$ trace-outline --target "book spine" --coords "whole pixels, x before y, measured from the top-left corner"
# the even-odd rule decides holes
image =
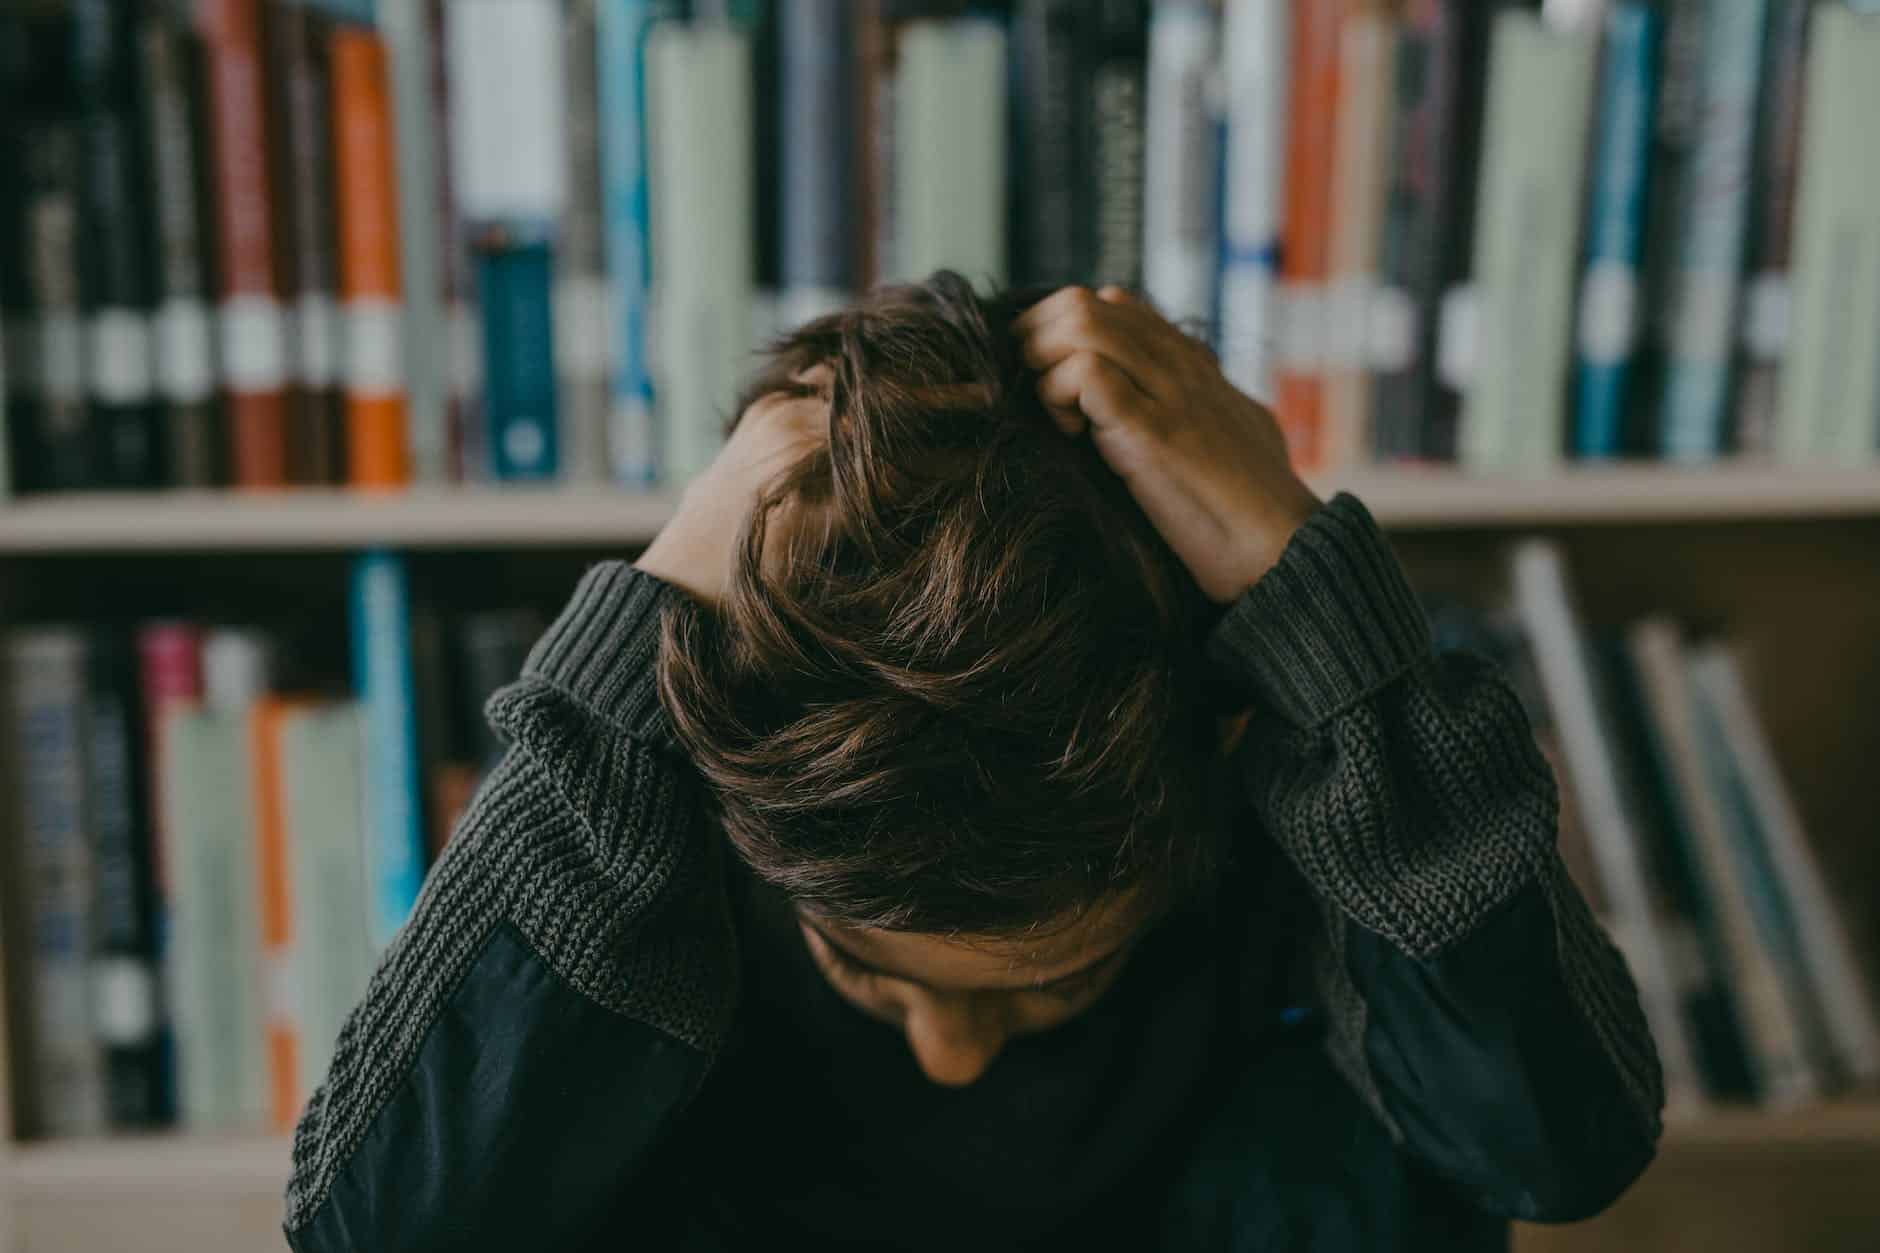
[[[161,1121],[167,1111],[150,906],[149,845],[143,781],[136,754],[142,738],[133,707],[136,677],[129,656],[111,636],[99,634],[88,640],[85,784],[91,807],[93,851],[92,904],[95,944],[92,973],[95,1036],[104,1056],[110,1124],[119,1128],[149,1127]]]
[[[1571,331],[1571,307],[1597,32],[1553,29],[1532,14],[1504,12],[1496,23],[1481,163],[1475,259],[1478,310],[1475,361],[1462,422],[1462,459],[1471,469],[1544,472],[1562,456]]]
[[[892,130],[896,37],[886,13],[888,0],[855,0],[854,80],[855,128],[852,139],[855,168],[855,271],[864,289],[885,281],[892,264],[891,229]]]
[[[732,402],[731,390],[748,364],[754,256],[750,227],[752,187],[749,42],[742,30],[723,24],[666,25],[649,35],[646,56],[651,148],[652,230],[660,271],[661,376],[659,380],[666,478],[681,485],[707,465],[722,441],[723,417]]]
[[[8,423],[9,401],[8,319],[0,315],[0,506],[11,500],[14,492],[14,485],[11,446],[11,433]]]
[[[199,49],[190,30],[165,11],[147,13],[140,32],[152,194],[157,238],[157,304],[154,325],[156,388],[165,409],[167,482],[177,487],[206,487],[218,482],[218,456],[222,442],[216,421],[214,339],[205,255],[207,200],[203,193],[199,105]]]
[[[1220,294],[1222,367],[1230,382],[1249,395],[1269,399],[1273,396],[1272,356],[1278,341],[1277,308],[1279,237],[1284,200],[1290,13],[1290,0],[1235,0],[1225,8],[1222,39],[1227,99]]]
[[[556,245],[555,350],[559,385],[560,457],[563,476],[573,482],[600,483],[611,477],[607,448],[609,398],[607,356],[612,339],[606,320],[610,312],[606,283],[599,139],[597,0],[574,0],[567,10],[565,33],[568,198]]]
[[[450,479],[450,408],[446,294],[449,280],[442,251],[447,238],[438,204],[446,193],[443,167],[445,143],[437,101],[436,66],[440,60],[431,0],[380,0],[379,29],[387,45],[391,66],[401,271],[405,332],[401,338],[413,478],[424,484],[440,484]]]
[[[325,1076],[345,1017],[364,995],[375,957],[365,927],[367,900],[363,853],[356,824],[362,797],[360,708],[349,701],[294,710],[280,728],[283,810],[289,833],[290,913],[295,924],[295,987],[299,995],[298,1092],[312,1093]]]
[[[1006,179],[1008,54],[1004,26],[992,17],[970,17],[909,22],[901,34],[893,123],[895,159],[891,182],[894,222],[894,277],[914,282],[943,267],[958,271],[977,282],[1002,285],[1006,270]]]
[[[1328,242],[1321,436],[1317,461],[1300,468],[1322,470],[1350,465],[1366,457],[1372,444],[1368,335],[1377,280],[1378,248],[1383,222],[1395,61],[1394,22],[1379,13],[1360,12],[1348,16],[1340,28],[1340,96],[1334,139],[1331,234]]]
[[[1685,175],[1688,181],[1670,294],[1670,354],[1660,402],[1660,442],[1663,455],[1678,461],[1707,460],[1725,451],[1746,228],[1755,113],[1767,0],[1741,0],[1734,4],[1711,7],[1705,36],[1699,107],[1701,120]]]
[[[501,480],[550,480],[559,474],[551,242],[566,205],[562,15],[556,0],[462,0],[447,7],[450,58],[452,167],[458,207],[470,231],[482,336],[487,457],[492,475]]]
[[[85,325],[84,339],[93,457],[92,481],[100,487],[135,488],[156,486],[162,479],[153,359],[151,259],[147,245],[146,169],[138,113],[143,95],[137,69],[134,5],[120,0],[80,0],[74,6],[74,72],[78,98],[83,170],[81,181],[81,278]]]
[[[648,29],[665,7],[651,0],[600,0],[596,21],[597,97],[600,109],[600,163],[609,307],[608,327],[612,335],[608,451],[614,479],[626,485],[646,485],[658,478],[659,462],[651,368],[648,355],[650,256],[645,70],[645,40]]]
[[[255,812],[255,892],[259,907],[260,964],[266,1064],[267,1128],[277,1133],[291,1131],[306,1095],[300,1087],[301,1015],[296,952],[300,920],[294,911],[293,846],[285,808],[282,753],[282,728],[294,705],[284,698],[263,697],[251,711],[249,741]]]
[[[1210,94],[1216,70],[1216,18],[1206,4],[1178,1],[1155,4],[1149,29],[1146,98],[1146,182],[1144,212],[1144,268],[1146,293],[1166,317],[1178,323],[1208,322],[1213,319],[1218,238],[1219,174]]]
[[[287,301],[290,358],[286,440],[287,471],[290,482],[327,485],[343,481],[344,455],[340,390],[339,314],[336,303],[337,265],[332,216],[337,185],[333,163],[332,85],[328,55],[332,24],[304,3],[271,4],[264,10],[269,96],[269,150],[279,282]]]
[[[286,428],[288,405],[287,330],[275,262],[274,193],[267,160],[267,108],[260,28],[260,0],[199,0],[197,15],[206,50],[206,78],[219,294],[219,358],[225,386],[231,482],[242,488],[275,488],[288,482]]]
[[[1311,466],[1322,461],[1324,332],[1334,134],[1339,87],[1338,29],[1346,6],[1343,0],[1292,0],[1291,74],[1288,89],[1281,237],[1280,314],[1274,377],[1275,412],[1295,464]]]
[[[420,0],[428,60],[426,75],[429,133],[437,138],[432,147],[436,167],[430,225],[437,238],[442,324],[440,349],[445,398],[443,434],[446,476],[453,482],[471,482],[487,477],[487,459],[484,452],[483,379],[480,317],[476,308],[475,281],[467,225],[458,204],[451,105],[453,71],[445,0]],[[413,252],[409,245],[401,250],[408,258]],[[414,321],[410,327],[415,337],[418,325]]]
[[[1089,278],[1091,251],[1081,120],[1089,108],[1084,30],[1088,15],[1068,0],[1022,0],[1015,12],[1012,48],[1018,97],[1014,103],[1014,275],[1019,283],[1054,287]]]
[[[851,117],[851,28],[841,0],[783,0],[779,7],[779,95],[777,112],[782,129],[780,271],[788,323],[797,323],[840,307],[854,287],[850,185],[853,135],[849,127],[828,124],[828,120]]]
[[[1755,153],[1750,178],[1750,218],[1740,351],[1741,365],[1735,414],[1735,434],[1738,451],[1755,457],[1773,454],[1781,361],[1788,344],[1789,276],[1810,14],[1817,0],[1772,0],[1765,43]]]
[[[347,479],[354,487],[383,488],[403,486],[411,476],[402,344],[403,316],[389,62],[386,46],[377,33],[357,27],[336,30],[330,40],[333,146],[338,190],[339,288],[342,307]]]
[[[1792,333],[1783,368],[1777,447],[1784,460],[1800,463],[1861,463],[1873,457],[1880,421],[1880,355],[1872,350],[1880,335],[1880,187],[1867,159],[1867,124],[1880,108],[1880,16],[1823,4],[1816,14],[1810,59],[1794,245]]]
[[[106,1089],[101,1054],[94,1037],[91,1011],[92,907],[85,768],[85,660],[83,639],[69,631],[44,631],[14,636],[8,643],[13,740],[19,752],[17,814],[22,880],[31,887],[23,895],[30,960],[25,1008],[25,1063],[32,1086],[22,1111],[25,1134],[68,1136],[102,1132],[106,1123]]]
[[[410,642],[411,617],[407,577],[401,559],[389,553],[372,552],[355,560],[350,598],[354,686],[365,712],[366,756],[366,854],[369,900],[368,931],[377,952],[390,943],[414,906],[423,878],[425,841],[419,803],[418,753]]]
[[[1605,20],[1605,43],[1581,283],[1574,396],[1573,451],[1578,458],[1612,458],[1622,453],[1625,411],[1631,395],[1632,359],[1638,343],[1642,264],[1659,50],[1660,14],[1647,3],[1624,3],[1610,11]]]
[[[91,486],[92,463],[88,421],[78,253],[81,226],[78,134],[69,124],[48,122],[31,126],[24,139],[24,266],[33,315],[35,426],[28,433],[36,487],[46,490],[69,490]]]
[[[1137,289],[1143,281],[1144,177],[1146,154],[1146,0],[1102,0],[1097,23],[1099,45],[1091,72],[1089,150],[1095,211],[1092,280]]]
[[[542,633],[545,624],[531,611],[500,611],[467,615],[459,625],[458,638],[460,662],[456,670],[460,685],[457,719],[468,731],[478,766],[483,769],[493,768],[506,747],[484,715],[485,703],[500,688],[517,679],[530,648]]]

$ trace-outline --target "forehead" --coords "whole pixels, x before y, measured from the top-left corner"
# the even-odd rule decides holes
[[[1027,986],[1076,972],[1129,943],[1146,924],[1145,912],[1134,894],[1118,894],[1073,917],[1052,920],[1023,935],[998,937],[889,931],[814,918],[814,925],[851,955],[881,969],[939,988],[966,990]]]

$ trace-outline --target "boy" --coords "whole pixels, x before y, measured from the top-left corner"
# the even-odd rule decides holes
[[[635,566],[598,566],[488,714],[514,745],[473,806],[346,1029],[296,1137],[285,1227],[296,1249],[679,1247],[1483,1249],[1506,1245],[1505,1219],[1571,1220],[1607,1205],[1650,1161],[1659,1128],[1662,1080],[1632,985],[1553,851],[1556,792],[1514,697],[1483,663],[1437,654],[1388,547],[1355,499],[1320,504],[1290,470],[1272,416],[1227,384],[1207,352],[1120,289],[985,299],[944,273],[804,327],[773,351],[724,450]]]

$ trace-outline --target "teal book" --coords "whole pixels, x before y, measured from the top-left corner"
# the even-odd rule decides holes
[[[365,855],[368,900],[367,927],[376,951],[392,941],[416,902],[425,870],[425,843],[420,799],[416,704],[413,676],[410,596],[407,572],[400,556],[376,550],[358,557],[353,566],[351,632],[355,692],[364,709],[366,754],[364,775]]]

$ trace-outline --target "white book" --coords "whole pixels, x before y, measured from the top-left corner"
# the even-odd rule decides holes
[[[290,981],[299,998],[299,1091],[311,1094],[323,1080],[345,1017],[362,998],[374,964],[375,950],[370,933],[363,830],[362,727],[359,705],[351,701],[298,707],[283,717],[280,735],[284,814],[288,828],[290,909],[295,920],[294,971]]]
[[[1682,646],[1675,626],[1662,619],[1649,619],[1632,628],[1627,640],[1654,725],[1665,747],[1665,756],[1680,809],[1687,819],[1695,868],[1701,877],[1729,964],[1727,985],[1745,1036],[1758,1092],[1766,1105],[1791,1106],[1817,1094],[1820,1084],[1809,1063],[1800,1013],[1792,998],[1799,989],[1790,986],[1758,924],[1750,896],[1752,889],[1739,845],[1741,841],[1706,762],[1685,673]]]
[[[102,1133],[106,1126],[105,1075],[92,1020],[92,871],[88,839],[85,759],[86,650],[82,635],[70,629],[46,628],[13,635],[5,644],[6,673],[0,682],[8,697],[8,741],[17,756],[13,772],[18,791],[4,798],[18,842],[15,861],[24,887],[5,903],[21,908],[30,959],[21,965],[25,985],[23,1054],[28,1087],[21,1100],[27,1133],[61,1137]]]
[[[441,483],[448,478],[446,334],[439,214],[438,146],[444,138],[436,133],[433,82],[433,32],[426,18],[427,0],[377,0],[378,22],[389,54],[393,107],[403,317],[404,380],[414,478],[421,483]]]
[[[1461,413],[1460,459],[1469,469],[1545,473],[1562,458],[1573,306],[1597,38],[1597,28],[1554,29],[1531,13],[1503,11],[1496,20],[1492,39],[1473,250],[1473,284],[1476,304],[1473,366]]]
[[[1149,298],[1167,318],[1178,323],[1210,320],[1215,296],[1217,185],[1219,174],[1213,131],[1217,30],[1213,8],[1196,0],[1158,0],[1150,20],[1147,69],[1144,229],[1144,281]]]
[[[1272,399],[1272,372],[1277,343],[1277,265],[1284,192],[1290,22],[1288,0],[1229,0],[1223,15],[1223,83],[1226,117],[1223,202],[1223,259],[1220,282],[1220,358],[1225,375],[1240,390],[1263,400]]]
[[[892,278],[915,282],[942,268],[957,270],[974,284],[1000,286],[1006,277],[1006,82],[1009,74],[1004,26],[987,18],[909,21],[900,31],[898,66],[894,80],[891,192],[894,227]]]
[[[1672,927],[1657,903],[1663,898],[1651,881],[1636,804],[1626,790],[1609,721],[1601,704],[1596,676],[1569,590],[1563,558],[1556,544],[1532,539],[1515,547],[1512,564],[1515,611],[1531,643],[1536,667],[1559,738],[1567,773],[1608,906],[1603,919],[1632,971],[1664,1071],[1668,1104],[1674,1112],[1686,1112],[1702,1103],[1702,1083],[1682,1005],[1679,960],[1672,951]]]
[[[174,870],[169,961],[179,1120],[188,1130],[253,1130],[263,1125],[266,1116],[265,1051],[259,969],[260,940],[249,724],[248,711],[177,706],[165,716],[162,796]]]
[[[1805,972],[1820,1007],[1840,1069],[1859,1082],[1880,1077],[1880,1019],[1871,989],[1875,986],[1860,966],[1839,908],[1809,844],[1804,827],[1747,690],[1736,654],[1728,646],[1713,644],[1696,649],[1687,662],[1692,690],[1711,712],[1745,792],[1754,825],[1775,871],[1775,889],[1784,896],[1805,961]]]
[[[1880,162],[1874,161],[1874,119],[1880,116],[1880,14],[1862,14],[1824,3],[1813,13],[1794,228],[1790,344],[1782,375],[1776,442],[1779,455],[1787,461],[1861,465],[1873,459],[1880,436],[1880,276]]]
[[[650,202],[658,337],[654,382],[666,456],[664,470],[672,486],[681,486],[708,464],[721,443],[738,384],[749,368],[753,344],[751,329],[754,280],[754,168],[751,53],[747,33],[728,23],[661,23],[646,40]]]
[[[553,223],[566,204],[565,76],[562,13],[560,0],[451,0],[445,7],[450,80],[464,89],[452,91],[450,129],[452,189],[461,215],[474,222]]]

